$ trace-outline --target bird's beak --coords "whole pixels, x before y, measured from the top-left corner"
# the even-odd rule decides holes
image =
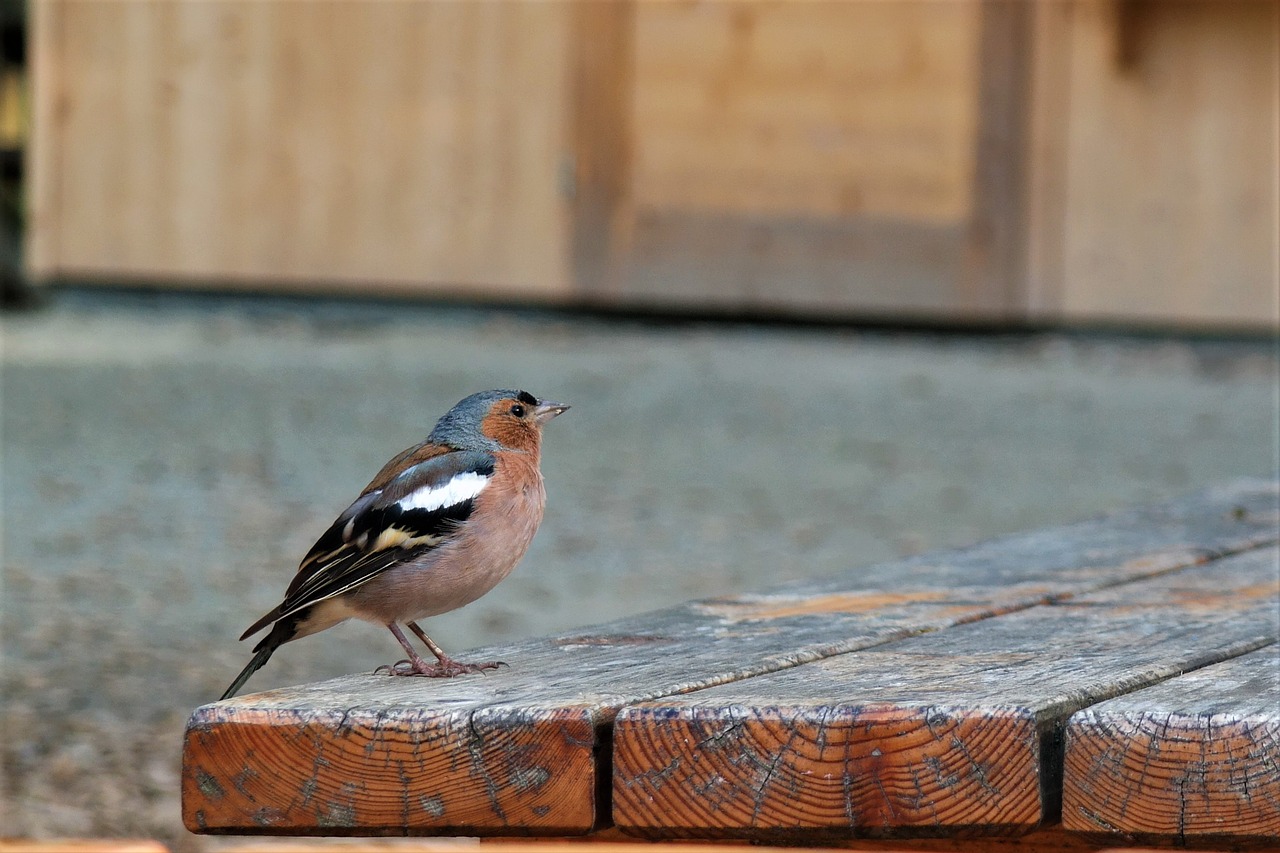
[[[533,410],[534,419],[540,424],[544,424],[567,410],[571,407],[567,404],[543,400]]]

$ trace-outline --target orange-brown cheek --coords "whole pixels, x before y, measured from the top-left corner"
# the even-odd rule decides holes
[[[496,403],[481,424],[481,433],[504,446],[524,450],[536,448],[539,442],[537,429],[531,422],[515,417],[508,412],[510,401]]]

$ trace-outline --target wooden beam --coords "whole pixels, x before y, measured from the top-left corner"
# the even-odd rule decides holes
[[[1024,315],[1026,298],[1026,220],[1029,112],[1033,5],[1017,0],[983,0],[980,43],[979,100],[972,213],[966,227],[965,265],[960,284],[965,304],[984,307],[994,317],[1014,318]]]
[[[1280,838],[1280,646],[1272,645],[1248,655],[1191,672],[1163,684],[1122,696],[1073,714],[1067,727],[1062,820],[1067,829],[1088,833],[1122,833],[1140,838],[1183,844],[1192,839]],[[1280,615],[1276,599],[1278,580],[1271,587],[1273,623]],[[1273,580],[1280,568],[1273,565]]]
[[[1064,297],[1064,259],[1068,173],[1067,154],[1071,116],[1071,23],[1074,4],[1065,0],[1030,4],[1031,26],[1027,115],[1026,198],[1023,204],[1026,212],[1026,260],[1023,313],[1032,322],[1055,322],[1059,320]]]
[[[586,832],[595,825],[596,722],[591,709],[562,702],[550,708],[531,699],[516,709],[488,709],[479,701],[452,696],[457,712],[430,694],[440,692],[421,682],[409,685],[385,680],[357,696],[321,684],[294,695],[279,691],[198,710],[189,723],[184,745],[183,815],[192,831],[253,828],[280,834],[340,834],[351,829],[412,831],[429,828],[440,834],[565,834]],[[406,701],[389,702],[386,687]]]
[[[29,29],[30,103],[31,114],[30,137],[25,153],[25,171],[27,218],[24,230],[24,257],[27,268],[36,275],[46,274],[56,267],[60,256],[59,243],[63,186],[63,129],[69,104],[59,58],[64,50],[66,6],[53,2],[37,2],[30,5]]]
[[[1268,547],[1163,576],[836,657],[778,673],[623,709],[614,723],[614,822],[625,832],[646,837],[740,838],[818,841],[855,835],[948,834],[1020,834],[1057,821],[1062,767],[1061,734],[1070,713],[1096,702],[1280,640],[1276,614],[1276,564],[1280,550]]]
[[[477,657],[507,660],[512,666],[489,675],[446,680],[354,675],[318,684],[245,696],[198,708],[187,725],[183,765],[183,817],[189,829],[200,832],[265,832],[303,834],[435,833],[440,834],[583,834],[608,819],[609,727],[621,707],[777,671],[810,661],[1154,576],[1275,541],[1275,482],[1244,481],[1171,503],[961,549],[866,567],[831,579],[685,605],[604,625],[476,652]]]
[[[571,199],[573,220],[572,253],[574,288],[578,297],[598,296],[610,290],[616,266],[624,252],[630,211],[627,205],[631,177],[632,119],[635,8],[631,0],[614,0],[608,3],[582,2],[571,4],[573,29],[569,45],[574,53],[570,73],[571,162],[566,164],[567,194]]]

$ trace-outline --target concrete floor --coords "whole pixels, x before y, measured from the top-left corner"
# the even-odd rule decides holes
[[[182,831],[178,816],[178,751],[183,720],[193,707],[216,698],[248,656],[238,633],[277,601],[302,553],[387,457],[424,436],[438,415],[472,390],[516,386],[575,405],[548,429],[543,458],[550,500],[542,530],[518,571],[489,596],[459,612],[428,621],[427,630],[450,651],[595,622],[684,600],[842,571],[901,555],[1069,520],[1189,491],[1230,477],[1276,474],[1277,361],[1274,343],[1047,335],[979,337],[705,324],[658,325],[548,313],[449,307],[68,292],[41,310],[3,317],[2,429],[3,547],[3,791],[0,819],[7,835],[156,836],[182,851],[218,847]],[[316,680],[393,661],[399,650],[384,629],[349,624],[282,649],[248,689]]]

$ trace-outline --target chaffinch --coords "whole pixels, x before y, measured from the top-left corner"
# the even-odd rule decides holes
[[[542,427],[570,406],[537,399],[525,391],[496,390],[477,393],[462,400],[440,419],[425,441],[392,458],[308,551],[281,603],[244,631],[241,641],[271,625],[271,631],[254,647],[254,656],[221,698],[231,698],[282,644],[323,630],[354,617],[387,626],[409,658],[386,668],[390,675],[449,676],[495,668],[500,662],[469,664],[452,659],[415,623],[418,619],[451,611],[478,599],[509,574],[525,553],[543,517],[545,491],[539,466]],[[398,625],[409,627],[438,660],[431,664],[418,655]]]

